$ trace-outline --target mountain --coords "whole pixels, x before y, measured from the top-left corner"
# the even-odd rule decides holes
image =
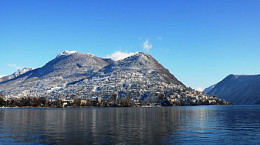
[[[229,101],[234,104],[260,104],[260,75],[235,75],[231,74],[215,85],[207,94],[216,96],[222,99]]]
[[[208,105],[229,104],[228,102],[192,89],[188,88],[173,75],[156,60],[153,57],[146,53],[140,52],[121,60],[115,61],[108,59],[101,58],[91,54],[83,53],[72,51],[64,51],[63,53],[59,53],[55,58],[42,67],[28,71],[24,73],[20,73],[15,77],[2,82],[0,82],[0,93],[5,95],[8,98],[35,97],[45,97],[48,99],[71,99],[76,98],[87,99],[91,99],[95,102],[97,98],[103,100],[115,103],[122,98],[135,102],[136,104],[141,103],[145,105],[153,103],[164,105]]]
[[[49,62],[44,66],[36,71],[31,77],[64,77],[62,78],[71,77],[76,77],[84,75],[85,76],[89,75],[93,73],[107,65],[108,63],[107,61],[101,58],[95,56],[91,54],[83,53],[72,51],[65,51],[62,53],[58,53],[58,54],[55,59],[54,59]]]
[[[160,64],[151,56],[145,53],[138,53],[134,55],[118,61],[113,61],[110,59],[106,59],[97,57],[91,54],[83,53],[72,51],[64,51],[63,53],[59,53],[55,58],[42,67],[37,69],[31,70],[18,76],[0,83],[0,91],[5,94],[12,96],[41,95],[46,95],[50,93],[60,93],[68,91],[72,92],[78,91],[84,89],[88,85],[90,80],[94,81],[97,83],[103,84],[103,81],[98,81],[102,78],[122,78],[121,80],[132,82],[133,78],[138,77],[144,79],[141,81],[153,82],[157,82],[169,84],[184,85],[179,81],[166,69]],[[96,85],[92,85],[91,88],[97,87]],[[129,74],[134,75],[136,76],[129,76]]]
[[[20,69],[13,73],[13,74],[5,76],[0,77],[0,82],[3,82],[14,78],[25,73],[34,69],[34,68],[25,67],[25,68]]]
[[[227,102],[220,99],[186,87],[173,75],[156,60],[150,55],[146,53],[140,52],[121,60],[115,61],[108,59],[101,58],[91,54],[83,53],[72,51],[64,51],[63,53],[59,53],[55,58],[40,68],[27,71],[21,71],[15,74],[16,76],[10,79],[0,82],[0,93],[3,94],[8,98],[37,97],[45,97],[48,99],[70,99],[74,98],[91,99],[101,98],[103,100],[110,100],[116,101],[114,103],[121,98],[130,100],[136,103],[149,104],[153,103],[165,105],[207,105],[230,104]]]
[[[59,53],[55,58],[42,67],[27,72],[14,78],[0,83],[0,90],[5,94],[9,94],[12,96],[16,96],[35,95],[44,94],[53,90],[63,88],[67,83],[81,79],[86,77],[97,71],[105,66],[109,64],[108,61],[90,54],[83,53],[71,51],[64,51],[63,53]]]
[[[203,90],[203,93],[207,93],[206,94],[212,90],[215,86],[217,84],[213,85],[212,85],[208,87]]]
[[[66,94],[70,94],[72,92],[85,92],[85,95],[90,96],[95,95],[93,92],[87,90],[95,90],[98,88],[99,90],[114,90],[110,92],[114,92],[119,91],[129,92],[129,90],[134,90],[140,94],[145,93],[149,86],[151,88],[161,86],[165,87],[171,84],[175,86],[179,85],[185,87],[180,81],[176,79],[174,75],[173,75],[153,58],[153,57],[146,53],[140,52],[121,60],[115,61],[102,68],[98,71],[87,77],[78,81],[75,81],[67,84],[66,89]],[[106,94],[107,92],[101,92],[101,94]]]
[[[180,81],[176,79],[174,75],[173,75],[165,68],[160,64],[154,58],[148,54],[146,53],[140,52],[136,54],[121,60],[111,63],[107,66],[101,69],[96,73],[91,76],[90,78],[95,77],[102,77],[115,75],[120,76],[121,75],[127,76],[127,74],[131,74],[136,73],[142,74],[143,77],[149,74],[152,74],[150,79],[156,78],[158,82],[159,81],[170,83],[174,84],[183,85]]]

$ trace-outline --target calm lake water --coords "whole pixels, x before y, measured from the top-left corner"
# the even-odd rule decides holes
[[[0,109],[0,144],[147,144],[236,144],[260,144],[260,106],[189,106],[187,107],[182,106],[178,107],[142,108],[83,108],[75,109],[71,108],[65,109]]]

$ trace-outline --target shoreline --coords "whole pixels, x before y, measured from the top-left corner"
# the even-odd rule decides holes
[[[24,107],[17,107],[19,106],[13,107],[0,107],[0,109],[28,109],[51,109],[55,108],[59,109],[72,108],[155,108],[172,107],[176,107],[185,106],[183,107],[192,106],[235,106],[232,104],[228,104],[230,105],[183,105],[167,106],[131,106],[133,107],[129,106],[106,106],[108,107],[104,106],[88,106],[72,107],[30,107],[32,106]],[[237,105],[240,106],[248,106],[248,105]],[[250,106],[252,105],[249,105],[249,107]]]

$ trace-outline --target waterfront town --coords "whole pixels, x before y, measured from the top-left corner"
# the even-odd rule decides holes
[[[155,74],[155,72],[151,71],[144,76],[143,73],[136,72],[134,73],[128,73],[125,71],[107,75],[103,74],[87,79],[83,80],[72,85],[67,85],[66,88],[52,88],[41,92],[41,93],[30,91],[30,93],[26,95],[21,95],[18,97],[13,97],[1,95],[0,102],[0,106],[4,107],[24,107],[28,106],[37,107],[82,107],[87,106],[110,107],[129,107],[148,106],[152,107],[161,106],[179,106],[202,105],[229,105],[230,103],[213,96],[208,95],[185,86],[158,81],[159,74]]]

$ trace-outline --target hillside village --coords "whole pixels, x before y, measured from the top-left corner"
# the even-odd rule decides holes
[[[35,70],[32,70],[13,79],[4,82],[0,82],[0,92],[5,96],[2,96],[2,106],[19,106],[64,107],[87,106],[152,106],[197,105],[227,105],[230,103],[220,99],[186,87],[153,58],[149,55],[145,53],[138,53],[122,60],[108,62],[105,60],[92,55],[81,53],[67,53],[60,54],[53,60],[48,63],[43,67]],[[88,73],[86,74],[86,68]],[[12,103],[10,105],[10,99]]]
[[[150,75],[156,72],[150,71],[145,77],[140,73],[128,73],[117,75],[119,74],[115,73],[111,76],[101,77],[100,76],[94,77],[90,80],[85,80],[78,82],[77,87],[73,86],[69,86],[65,89],[59,88],[54,90],[50,92],[37,93],[31,93],[31,95],[23,96],[18,98],[12,97],[4,97],[3,101],[2,106],[14,106],[55,107],[71,107],[88,106],[111,107],[121,106],[126,107],[149,106],[178,106],[201,105],[229,105],[230,103],[213,96],[211,96],[184,86],[183,85],[169,84],[163,82],[157,81],[158,78],[154,75]],[[14,100],[13,104],[9,104],[5,102],[3,102],[9,100]],[[27,99],[26,103],[22,103],[22,102]],[[40,101],[35,101],[38,99]]]

